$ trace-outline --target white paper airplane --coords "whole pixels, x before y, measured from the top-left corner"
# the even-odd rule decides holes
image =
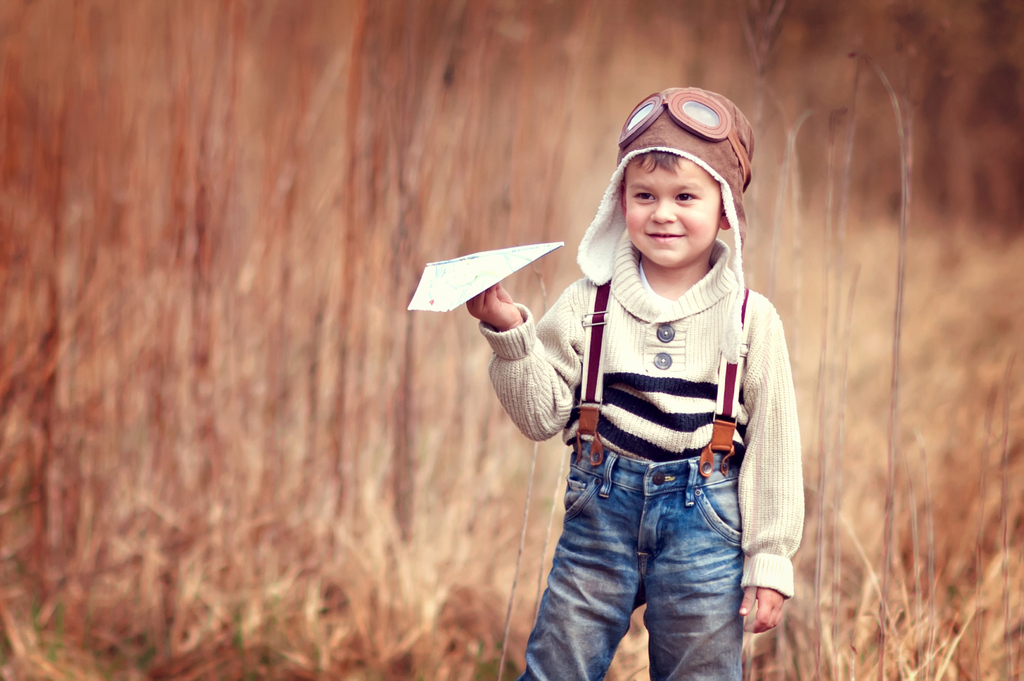
[[[449,260],[427,264],[417,288],[407,310],[444,311],[452,310],[513,273],[550,252],[563,246],[565,242],[553,242],[480,252]]]

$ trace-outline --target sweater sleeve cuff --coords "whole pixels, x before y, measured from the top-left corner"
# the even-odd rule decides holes
[[[479,322],[479,329],[490,345],[496,356],[503,360],[512,361],[525,358],[532,351],[537,339],[535,322],[531,312],[526,306],[518,303],[515,305],[519,310],[524,321],[518,326],[510,330],[502,332],[498,331],[492,326],[483,322]]]
[[[769,588],[779,592],[786,598],[794,596],[794,578],[792,562],[785,557],[764,553],[748,557],[745,565],[742,583],[743,587],[751,586]]]

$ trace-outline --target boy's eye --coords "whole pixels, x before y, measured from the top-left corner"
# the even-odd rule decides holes
[[[635,197],[640,200],[649,200],[653,199],[653,195],[647,192],[638,192]]]
[[[694,198],[691,194],[687,193],[682,193],[676,196],[678,201],[688,201]]]

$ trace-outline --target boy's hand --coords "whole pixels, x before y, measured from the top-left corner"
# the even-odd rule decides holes
[[[744,597],[740,607],[739,614],[744,617],[752,611],[756,594],[757,608],[755,618],[744,626],[746,632],[761,633],[773,628],[781,621],[782,610],[785,599],[778,591],[768,588],[748,586],[745,590]]]
[[[519,309],[515,306],[511,297],[503,288],[499,282],[466,302],[467,309],[472,316],[490,325],[500,332],[508,331],[523,323],[523,319]]]

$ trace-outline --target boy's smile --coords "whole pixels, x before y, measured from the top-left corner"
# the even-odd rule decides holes
[[[719,228],[728,229],[729,225],[722,211],[721,191],[718,182],[702,168],[685,158],[680,158],[674,171],[657,166],[648,171],[638,159],[626,168],[622,202],[629,238],[642,255],[644,272],[655,291],[668,298],[677,298],[710,271],[710,256]]]

